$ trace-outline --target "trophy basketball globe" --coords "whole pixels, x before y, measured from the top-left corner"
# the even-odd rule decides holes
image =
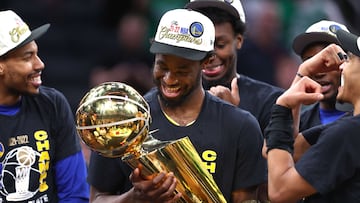
[[[188,137],[183,138],[171,141],[161,141],[154,138],[149,131],[149,127],[151,119],[149,106],[142,96],[132,87],[120,82],[108,82],[99,85],[91,89],[82,99],[76,112],[76,120],[78,132],[83,142],[90,148],[103,156],[111,158],[120,158],[134,169],[142,164],[142,176],[147,177],[151,176],[160,172],[173,172],[178,181],[175,191],[176,193],[181,192],[182,196],[179,202],[189,202],[193,203],[201,202],[222,203],[226,201],[211,175],[205,167],[200,157]]]

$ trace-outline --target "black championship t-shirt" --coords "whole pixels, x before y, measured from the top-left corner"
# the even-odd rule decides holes
[[[225,102],[207,93],[199,116],[194,123],[185,127],[176,126],[167,119],[162,112],[157,97],[157,92],[155,89],[145,96],[150,105],[152,120],[149,131],[158,130],[152,135],[159,140],[175,140],[183,137],[188,136],[210,172],[213,176],[217,184],[227,200],[230,201],[232,191],[240,188],[244,188],[258,184],[266,181],[266,163],[261,154],[263,140],[259,126],[255,118],[251,114]],[[120,194],[127,191],[131,186],[129,180],[130,168],[122,163],[120,158],[105,158],[96,154],[92,154],[89,170],[89,176],[88,181],[99,190]]]
[[[0,169],[1,173],[0,180],[0,202],[57,202],[58,200],[55,182],[55,172],[54,167],[56,162],[68,156],[80,151],[80,147],[70,107],[62,94],[54,89],[41,86],[39,95],[22,97],[20,110],[17,114],[10,116],[0,115]]]
[[[360,126],[360,116],[350,117],[344,117],[324,126],[316,127],[303,132],[304,136],[308,137],[307,132],[312,133],[319,133],[317,141],[312,146],[295,165],[296,169],[302,177],[312,185],[322,195],[317,197],[317,198],[330,201],[331,202],[360,202],[360,146],[359,148],[360,140],[359,132]]]

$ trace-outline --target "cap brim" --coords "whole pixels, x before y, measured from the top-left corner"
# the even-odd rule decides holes
[[[193,1],[186,4],[185,7],[185,8],[189,8],[195,10],[207,7],[213,7],[218,8],[224,10],[228,12],[236,18],[240,19],[239,13],[238,12],[234,7],[229,4],[216,0],[196,0],[198,1]]]
[[[310,45],[311,44],[319,42],[319,43],[323,42],[331,44],[330,43],[340,44],[339,43],[335,36],[332,36],[329,34],[321,32],[313,32],[311,33],[304,33],[299,35],[294,39],[292,47],[296,54],[301,55],[306,47]]]
[[[31,31],[31,35],[22,42],[16,46],[5,53],[2,55],[6,55],[5,54],[10,52],[15,49],[25,45],[32,41],[37,39],[43,35],[43,34],[47,32],[47,31],[50,26],[50,24],[46,24],[44,25],[43,25]]]
[[[188,48],[178,47],[161,43],[159,42],[154,41],[151,45],[150,50],[151,53],[156,54],[166,54],[173,55],[191,60],[198,61],[204,59],[208,54],[208,52],[190,49]]]
[[[336,31],[336,34],[342,48],[360,57],[360,53],[358,41],[360,39],[358,39],[359,37],[355,35],[344,30],[339,29],[339,30]]]

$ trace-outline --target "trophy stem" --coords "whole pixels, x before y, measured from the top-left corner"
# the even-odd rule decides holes
[[[141,155],[137,157],[133,154],[126,155],[121,159],[133,168],[140,167],[142,176],[145,178],[150,178],[158,173],[162,171],[167,172],[173,172],[178,181],[175,193],[182,192],[182,197],[179,202],[187,202],[191,203],[204,202],[224,203],[226,201],[220,190],[216,184],[212,176],[205,167],[200,157],[188,137],[186,137],[173,141],[165,141],[167,142],[160,141],[150,136],[149,139],[146,139],[142,147]]]

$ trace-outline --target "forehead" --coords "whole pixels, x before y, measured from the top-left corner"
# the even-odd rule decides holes
[[[4,55],[6,59],[7,58],[10,58],[22,56],[24,54],[29,53],[27,52],[32,52],[37,51],[37,45],[34,40],[20,47],[15,48],[17,49],[12,50]]]
[[[221,22],[223,23],[219,23],[215,24],[215,30],[216,36],[223,35],[234,35],[235,33],[233,28],[231,24],[232,23],[226,22]]]

